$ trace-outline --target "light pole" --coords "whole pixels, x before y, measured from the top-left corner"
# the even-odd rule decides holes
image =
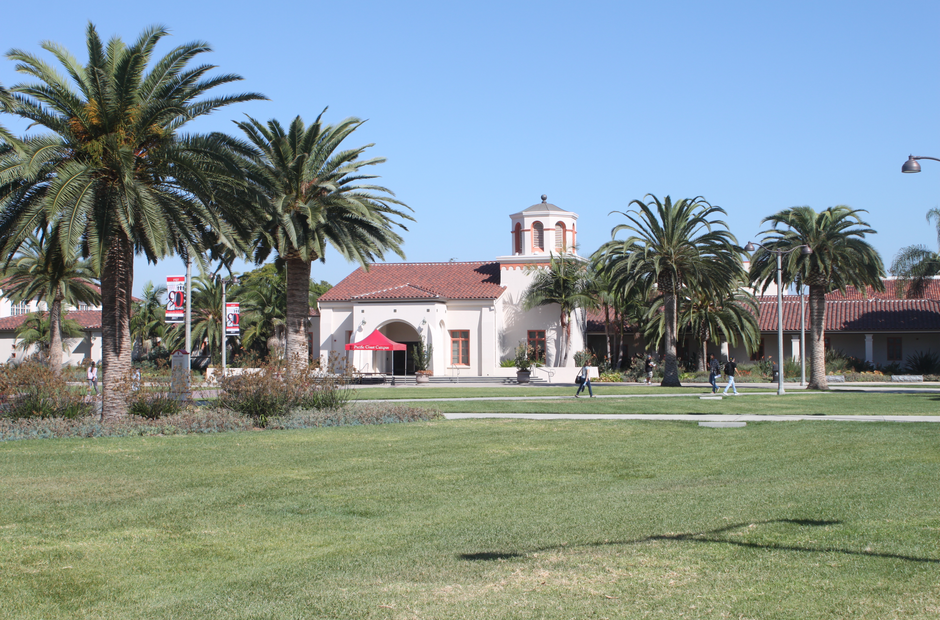
[[[787,250],[776,250],[760,244],[756,244],[749,242],[744,248],[746,252],[751,253],[755,251],[756,247],[760,247],[776,256],[776,262],[777,272],[776,276],[777,292],[778,349],[778,389],[777,394],[781,395],[785,394],[784,385],[784,373],[783,324],[783,306],[782,299],[783,295],[782,278],[782,257],[798,250],[804,255],[812,254],[812,249],[807,245],[803,245]],[[801,358],[803,353],[801,350]]]
[[[226,363],[227,335],[227,325],[228,319],[227,308],[226,285],[236,285],[240,282],[237,277],[231,276],[233,277],[227,279],[223,278],[222,281],[222,326],[223,338],[221,355],[222,369],[222,376],[225,377]]]
[[[804,301],[803,284],[800,278],[797,283],[800,299],[800,352],[801,374],[801,387],[805,385],[805,330]]]
[[[902,165],[902,173],[918,173],[922,170],[917,160],[928,159],[926,160],[940,161],[938,158],[923,156],[916,156],[910,155],[908,160]]]

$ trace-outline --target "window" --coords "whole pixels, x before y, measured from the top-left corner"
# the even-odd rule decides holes
[[[522,254],[522,231],[521,224],[517,223],[513,232],[513,253],[517,255]]]
[[[11,309],[11,316],[18,316],[27,314],[29,312],[28,307],[28,302],[21,302],[12,304]]]
[[[535,222],[532,227],[533,233],[533,250],[540,251],[544,251],[544,230],[543,225],[539,222]]]
[[[751,354],[750,359],[752,361],[756,361],[761,359],[764,357],[765,347],[765,342],[763,338],[761,338],[759,345],[756,351]]]
[[[567,247],[566,234],[566,228],[563,222],[557,222],[555,228],[555,249],[556,253],[560,253],[565,252]]]
[[[529,330],[527,333],[527,343],[534,359],[545,364],[546,340],[546,332],[543,330]]]
[[[469,330],[450,330],[451,342],[451,365],[458,366],[469,366]]]
[[[903,361],[902,348],[902,337],[887,337],[887,361]]]
[[[93,309],[91,305],[86,303],[79,303],[78,306],[78,311],[90,311]]]

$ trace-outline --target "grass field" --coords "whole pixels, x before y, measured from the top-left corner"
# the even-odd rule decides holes
[[[0,618],[80,618],[772,618],[937,618],[940,612],[940,426],[927,424],[851,423],[753,423],[742,429],[704,429],[693,423],[493,420],[148,438],[20,441],[0,444]]]
[[[940,415],[940,393],[824,392],[791,391],[779,398],[774,391],[756,389],[742,390],[742,397],[727,396],[720,400],[702,400],[700,396],[711,395],[710,390],[702,388],[647,388],[619,387],[595,389],[598,398],[573,398],[573,390],[562,388],[407,388],[386,389],[374,388],[355,390],[360,400],[390,399],[420,399],[420,406],[433,408],[445,413],[549,413],[696,414],[853,415]],[[487,399],[483,400],[445,400],[454,398]]]

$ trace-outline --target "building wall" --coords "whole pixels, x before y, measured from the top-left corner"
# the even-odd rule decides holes
[[[68,348],[63,354],[63,366],[76,366],[80,365],[87,357],[101,363],[101,334],[100,330],[86,332],[86,338],[67,338],[63,340]],[[0,362],[8,363],[14,360],[20,361],[35,352],[35,347],[25,352],[15,351],[16,338],[14,332],[0,332]],[[13,352],[17,353],[14,359]]]

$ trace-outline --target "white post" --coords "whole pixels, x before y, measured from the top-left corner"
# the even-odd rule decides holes
[[[784,390],[783,373],[784,375],[783,360],[784,353],[783,346],[783,308],[782,297],[783,293],[782,286],[782,253],[776,250],[777,266],[777,291],[778,335],[778,389],[777,394],[782,396],[785,392]]]
[[[222,376],[225,376],[226,365],[227,331],[226,279],[222,277],[222,306],[221,310],[222,324],[222,343],[221,360]]]

